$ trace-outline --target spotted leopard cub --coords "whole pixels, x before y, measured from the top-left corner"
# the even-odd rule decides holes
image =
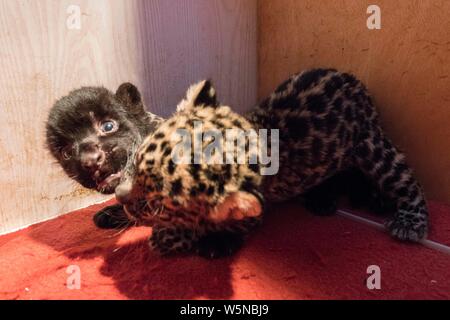
[[[116,190],[116,195],[131,219],[141,221],[154,227],[150,241],[151,248],[164,254],[170,252],[186,252],[196,250],[203,256],[214,257],[230,254],[242,244],[243,237],[248,231],[259,224],[261,218],[263,198],[258,191],[262,180],[257,163],[250,164],[251,160],[237,161],[238,152],[236,148],[238,140],[248,158],[258,155],[259,150],[257,145],[250,143],[248,135],[238,136],[252,129],[252,125],[243,117],[231,111],[230,107],[218,105],[215,92],[209,81],[202,81],[189,89],[184,100],[180,102],[174,115],[161,123],[155,131],[145,139],[136,154],[134,176],[126,178]],[[231,158],[225,159],[228,154]],[[224,137],[228,139],[226,144]]]
[[[380,127],[378,114],[364,85],[352,75],[331,69],[313,69],[294,75],[278,87],[275,92],[247,115],[250,122],[256,127],[279,130],[280,141],[279,145],[280,169],[278,174],[265,177],[262,186],[262,193],[267,201],[280,201],[302,195],[309,194],[338,174],[348,170],[356,170],[362,173],[376,188],[382,197],[393,203],[395,208],[394,217],[386,223],[391,235],[401,240],[418,241],[426,237],[428,226],[428,214],[423,192],[406,161],[404,155],[398,150]],[[318,200],[333,202],[329,195],[325,194]],[[328,208],[337,208],[331,203],[327,203]]]

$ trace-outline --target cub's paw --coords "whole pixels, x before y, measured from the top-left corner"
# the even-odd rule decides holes
[[[129,222],[129,221],[123,209],[123,205],[116,205],[108,206],[98,212],[94,215],[93,220],[95,224],[98,228],[107,229],[112,229],[125,227]]]
[[[152,235],[149,239],[149,245],[151,250],[157,252],[162,255],[166,255],[172,253],[184,253],[192,251],[194,243],[193,239],[194,237],[192,230],[186,230],[175,228],[157,227],[153,227]]]
[[[416,214],[403,211],[398,212],[394,218],[386,223],[386,226],[393,237],[403,241],[407,241],[418,242],[426,238],[428,230],[428,224],[427,217]]]
[[[210,233],[206,235],[199,239],[198,246],[197,250],[199,255],[205,258],[214,259],[223,257],[230,256],[240,249],[243,243],[243,236],[240,234],[225,231],[216,232]]]
[[[242,220],[246,218],[254,218],[259,217],[262,213],[262,200],[255,195],[251,193],[245,192],[239,191],[241,192],[236,192],[227,197],[223,202],[210,211],[209,218],[216,223],[231,219],[238,220]]]

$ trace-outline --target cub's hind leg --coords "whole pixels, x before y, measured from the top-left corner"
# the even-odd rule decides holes
[[[343,196],[348,198],[350,207],[357,209],[366,208],[377,214],[383,214],[394,211],[389,208],[389,203],[385,197],[381,196],[377,186],[374,186],[372,182],[368,179],[364,173],[359,170],[354,168],[350,168],[339,173],[304,193],[301,197],[306,208],[315,215],[322,216],[327,216],[336,213],[337,209],[337,205],[339,198]]]
[[[338,193],[336,189],[336,179],[337,178],[333,177],[316,186],[304,193],[301,197],[303,199],[303,203],[304,207],[314,215],[319,216],[329,216],[335,214],[337,210]]]
[[[372,136],[366,138],[356,147],[356,161],[360,168],[373,182],[377,184],[382,194],[391,199],[395,203],[396,211],[392,220],[386,223],[391,235],[401,240],[419,241],[427,236],[428,226],[428,213],[424,196],[422,189],[418,182],[413,175],[411,168],[406,163],[405,158],[379,129],[374,131]]]

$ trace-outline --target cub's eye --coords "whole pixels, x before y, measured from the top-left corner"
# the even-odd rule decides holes
[[[104,122],[101,124],[101,130],[105,133],[109,133],[113,132],[117,130],[117,124],[113,121],[109,120]]]
[[[73,154],[73,150],[72,146],[67,146],[61,150],[61,154],[63,159],[65,160],[69,160],[71,159]]]

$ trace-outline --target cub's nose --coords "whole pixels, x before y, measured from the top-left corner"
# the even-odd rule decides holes
[[[105,153],[97,147],[92,147],[84,151],[82,151],[80,161],[83,168],[90,171],[97,170],[102,165],[105,160]]]

